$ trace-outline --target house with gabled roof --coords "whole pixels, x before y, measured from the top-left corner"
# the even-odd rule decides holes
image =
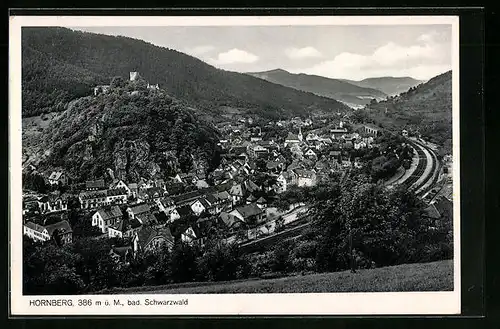
[[[169,197],[165,197],[157,199],[156,198],[155,202],[161,212],[167,213],[172,210],[175,209],[175,204],[173,200]]]
[[[23,226],[23,234],[35,241],[44,242],[50,240],[50,236],[44,226],[35,223],[30,221],[27,221]]]
[[[67,176],[63,171],[59,170],[60,171],[53,171],[50,175],[48,179],[48,183],[52,186],[61,184],[62,185],[67,185],[68,181],[68,177]]]
[[[106,188],[105,182],[104,179],[98,179],[96,180],[92,180],[86,181],[86,191],[92,191],[105,190]]]
[[[61,244],[67,244],[72,242],[72,235],[73,231],[68,221],[64,220],[49,225],[45,225],[45,228],[47,232],[51,239],[56,238],[57,235],[57,238]]]
[[[151,208],[149,204],[143,203],[142,204],[138,204],[130,206],[126,209],[126,211],[128,215],[129,218],[134,218],[138,215],[151,212]]]
[[[134,218],[130,218],[126,216],[124,216],[115,223],[114,225],[108,226],[108,237],[111,238],[115,237],[122,238],[129,238],[134,236],[135,232],[139,231],[142,227],[141,223],[138,219]]]
[[[192,244],[197,238],[197,236],[195,232],[191,226],[189,226],[181,235],[181,241],[186,242],[184,243]]]
[[[257,198],[256,204],[259,208],[263,209],[267,208],[268,204],[267,200],[263,197],[261,196],[258,200]]]
[[[149,187],[151,188],[140,189],[137,195],[137,198],[139,202],[147,202],[154,201],[163,197],[167,194],[162,188],[158,187]]]
[[[294,170],[297,175],[297,186],[300,187],[308,187],[316,185],[316,174],[314,171],[310,170],[301,169],[298,169]]]
[[[236,208],[228,214],[235,216],[246,223],[251,223],[253,224],[261,222],[264,219],[265,215],[264,211],[255,203],[250,203],[252,204],[247,204]]]
[[[201,197],[199,198],[193,202],[192,202],[190,206],[194,214],[197,216],[201,215],[204,211],[205,212],[209,205],[205,198],[203,197]]]
[[[57,236],[57,238],[61,244],[66,244],[72,242],[72,229],[68,221],[63,220],[56,223],[48,225],[43,226],[30,221],[26,222],[23,226],[23,234],[36,241],[43,242],[53,239]]]
[[[105,206],[98,209],[92,216],[92,226],[98,226],[102,233],[106,233],[109,226],[114,225],[123,218],[123,214],[119,206],[115,205],[113,206]]]
[[[68,202],[65,196],[61,196],[57,194],[49,194],[38,199],[39,210],[42,214],[62,211],[66,211],[68,208]]]
[[[285,144],[284,142],[285,147],[296,144],[299,144],[301,141],[298,136],[290,132],[289,132],[285,140]]]
[[[308,157],[310,159],[317,159],[317,154],[312,148],[308,148],[304,153],[304,156]]]
[[[124,189],[127,193],[127,195],[131,195],[131,192],[129,187],[124,181],[119,179],[116,179],[109,185],[109,189]]]
[[[237,231],[241,228],[246,226],[246,223],[238,217],[227,212],[222,211],[219,215],[219,221],[224,224],[228,232],[233,232]]]
[[[276,179],[275,192],[278,194],[280,194],[286,191],[287,189],[287,181],[285,177],[285,173],[287,172],[282,172]]]
[[[138,184],[136,183],[129,183],[127,186],[129,193],[130,193],[129,196],[133,198],[137,198],[138,188]]]
[[[169,228],[156,229],[149,227],[143,227],[142,229],[134,233],[133,242],[134,253],[143,252],[156,252],[161,251],[162,247],[166,245],[168,249],[172,250],[174,243],[174,239]]]

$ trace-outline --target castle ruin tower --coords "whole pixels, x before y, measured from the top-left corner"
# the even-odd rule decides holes
[[[134,81],[138,80],[139,76],[139,73],[137,72],[130,72],[130,81]]]

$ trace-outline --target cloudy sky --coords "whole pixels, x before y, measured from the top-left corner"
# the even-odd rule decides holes
[[[363,26],[261,26],[157,27],[80,27],[75,29],[102,34],[126,36],[147,41],[156,45],[178,50],[196,57],[216,67],[227,70],[241,72],[254,72],[281,68],[294,73],[303,73],[319,75],[328,77],[358,80],[370,77],[389,76],[410,76],[417,79],[426,80],[451,69],[451,25]]]

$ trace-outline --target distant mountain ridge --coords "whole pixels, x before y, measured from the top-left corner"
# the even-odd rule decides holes
[[[398,96],[373,104],[367,106],[368,115],[381,125],[387,128],[402,129],[406,129],[418,132],[425,138],[442,146],[447,152],[451,152],[452,126],[452,71],[448,71],[431,79],[427,82],[411,88]]]
[[[282,69],[275,69],[270,71],[258,72],[247,72],[247,74],[273,83],[278,84],[299,90],[313,93],[317,95],[332,98],[354,107],[361,107],[369,103],[373,99],[380,100],[388,96],[383,92],[374,88],[360,86],[344,81],[337,79],[333,79],[315,75],[310,75],[301,73],[295,74]]]
[[[410,88],[418,85],[426,81],[424,80],[418,80],[411,77],[388,77],[378,77],[368,78],[358,81],[343,79],[341,80],[348,83],[362,87],[369,88],[373,88],[381,91],[390,96],[394,96],[406,91]]]
[[[27,27],[22,30],[23,65],[22,70],[23,96],[23,116],[31,116],[46,112],[63,110],[72,99],[90,94],[92,86],[108,81],[115,76],[128,77],[130,71],[138,71],[148,81],[153,84],[157,83],[171,95],[209,115],[223,115],[228,107],[246,113],[271,117],[286,117],[298,115],[307,115],[313,112],[345,112],[350,110],[346,105],[329,98],[323,97],[278,85],[244,74],[220,70],[198,59],[174,50],[153,45],[141,40],[76,31],[65,28],[53,28]]]

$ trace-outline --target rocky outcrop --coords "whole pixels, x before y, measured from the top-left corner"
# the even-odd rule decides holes
[[[141,177],[151,178],[159,174],[161,170],[159,165],[154,161],[150,152],[150,146],[145,140],[121,140],[115,144],[113,155],[114,155],[114,168],[115,166],[114,174],[115,178],[130,181],[136,181]]]

